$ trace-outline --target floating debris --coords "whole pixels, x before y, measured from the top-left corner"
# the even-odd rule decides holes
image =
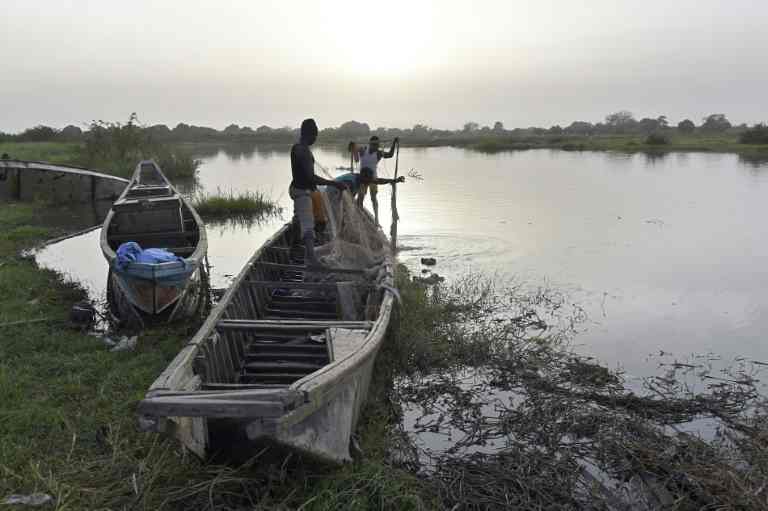
[[[45,505],[53,502],[53,499],[50,495],[42,493],[35,493],[28,495],[11,495],[5,498],[2,502],[3,505],[14,505],[37,506]]]
[[[124,335],[110,350],[111,352],[134,351],[137,345],[138,336],[134,336],[130,337]]]

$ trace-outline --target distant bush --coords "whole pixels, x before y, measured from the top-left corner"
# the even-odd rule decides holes
[[[686,119],[678,123],[677,127],[680,132],[688,134],[695,132],[695,124],[690,119]]]
[[[668,137],[663,134],[659,133],[651,133],[645,140],[645,144],[650,145],[666,145],[670,143]]]
[[[47,126],[40,125],[27,129],[18,135],[17,134],[16,140],[20,142],[36,142],[51,141],[57,138],[58,132],[53,128]]]
[[[740,135],[739,140],[741,144],[768,144],[768,125],[764,124],[757,124],[752,128],[747,130]]]
[[[200,162],[183,153],[178,149],[172,149],[154,138],[151,131],[139,124],[135,112],[125,124],[100,121],[92,122],[86,136],[80,159],[84,166],[101,169],[117,175],[129,176],[139,160],[154,158],[169,178],[191,178],[195,176]]]

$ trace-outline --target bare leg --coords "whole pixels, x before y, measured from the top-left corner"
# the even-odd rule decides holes
[[[373,205],[375,221],[376,225],[379,226],[378,204],[377,195],[377,191],[372,189],[371,192],[371,200]]]
[[[364,204],[364,199],[366,195],[367,190],[367,186],[364,185],[360,187],[360,188],[357,195],[357,202],[358,206],[362,208]]]

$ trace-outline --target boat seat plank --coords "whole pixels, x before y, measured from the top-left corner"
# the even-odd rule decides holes
[[[128,240],[137,238],[144,239],[167,238],[178,238],[195,236],[199,233],[195,231],[166,231],[162,232],[145,232],[123,233],[110,233],[107,238],[112,241]]]
[[[255,264],[262,267],[270,269],[287,270],[291,270],[300,272],[323,273],[334,273],[357,274],[364,274],[365,270],[346,268],[327,268],[309,267],[301,265],[274,263],[263,261],[257,261]]]
[[[320,364],[308,362],[271,360],[273,361],[256,361],[248,362],[243,365],[243,369],[248,372],[297,372],[304,371],[306,373],[312,372],[324,366],[324,362]]]
[[[288,387],[290,385],[284,384],[253,384],[231,383],[206,383],[201,385],[203,390],[212,390],[216,391],[227,390],[237,390],[260,389],[283,389]]]
[[[273,381],[286,381],[291,383],[304,377],[310,373],[299,371],[297,372],[284,372],[280,373],[274,372],[245,372],[243,375],[243,380],[247,382],[257,380],[259,383]]]
[[[300,351],[273,351],[251,352],[245,356],[246,362],[253,361],[258,358],[258,361],[294,361],[315,362],[319,360],[321,361],[328,358],[325,355],[325,351],[318,351],[314,350],[309,353]]]
[[[230,400],[198,398],[194,399],[176,399],[172,396],[167,397],[149,398],[142,401],[140,405],[140,412],[145,415],[184,417],[231,418],[280,417],[286,413],[286,407],[284,403],[273,401],[250,401],[234,399]]]
[[[331,328],[335,327],[339,328],[358,329],[370,329],[373,325],[373,321],[322,321],[260,320],[236,319],[219,320],[216,324],[216,329],[221,330],[267,330],[271,329],[280,330],[302,330]]]
[[[320,354],[328,352],[325,344],[305,344],[301,345],[295,344],[287,344],[283,343],[275,344],[251,343],[249,353],[264,355],[268,355],[271,353],[286,353],[290,351],[294,352],[301,350],[305,352],[316,352]]]
[[[373,287],[367,284],[351,281],[342,281],[329,283],[307,282],[266,281],[264,280],[252,280],[243,282],[246,284],[257,287],[261,287],[274,289],[278,289],[282,288],[287,289],[327,290],[336,290],[336,285],[341,284],[354,285],[362,287]]]

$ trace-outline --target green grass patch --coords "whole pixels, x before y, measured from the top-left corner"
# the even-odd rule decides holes
[[[236,193],[232,191],[224,193],[219,190],[216,194],[202,194],[195,197],[193,201],[193,206],[201,216],[214,219],[235,218],[252,218],[279,214],[282,210],[278,204],[261,192],[248,191]]]
[[[0,327],[0,496],[44,492],[54,497],[56,509],[127,509],[138,510],[183,509],[217,510],[234,509],[348,509],[435,509],[423,495],[420,478],[387,462],[389,432],[397,414],[386,398],[392,387],[386,354],[372,381],[370,402],[362,414],[357,436],[365,456],[352,464],[330,467],[273,446],[264,447],[249,463],[227,466],[201,461],[183,451],[174,439],[137,432],[135,408],[151,383],[174,357],[198,325],[183,324],[142,331],[136,352],[111,353],[95,338],[65,326],[70,307],[85,296],[81,288],[19,256],[19,250],[61,233],[35,224],[42,215],[37,204],[7,203],[0,205],[0,324],[44,318],[49,321]]]
[[[82,144],[78,143],[60,142],[0,142],[0,155],[6,154],[12,159],[32,161],[42,161],[60,164],[76,165],[81,155]]]

